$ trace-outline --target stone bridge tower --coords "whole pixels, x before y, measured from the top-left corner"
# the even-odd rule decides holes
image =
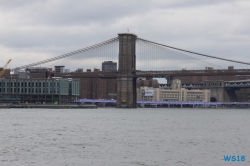
[[[204,89],[210,89],[210,101],[213,102],[228,102],[237,101],[237,96],[236,98],[235,90],[231,89],[228,89],[224,87],[224,81],[222,80],[213,80],[211,81],[204,81],[203,86]]]
[[[119,62],[117,78],[117,100],[116,107],[119,108],[136,108],[137,106],[136,91],[136,79],[138,79],[134,77],[136,68],[136,42],[137,36],[133,34],[127,33],[122,33],[117,35],[119,35]]]

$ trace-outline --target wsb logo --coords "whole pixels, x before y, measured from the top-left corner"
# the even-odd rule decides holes
[[[224,156],[224,161],[228,162],[232,161],[230,162],[244,162],[245,160],[245,156],[244,155],[240,156],[239,155],[237,156]]]

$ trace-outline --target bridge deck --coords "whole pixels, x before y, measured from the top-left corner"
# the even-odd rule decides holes
[[[215,76],[234,75],[250,75],[250,69],[240,69],[230,70],[224,69],[226,70],[184,70],[156,71],[136,71],[134,75],[134,77],[157,77],[176,76]],[[71,78],[117,78],[117,76],[118,72],[108,72],[96,71],[98,72],[94,72],[68,73],[56,73],[57,78],[58,77]]]

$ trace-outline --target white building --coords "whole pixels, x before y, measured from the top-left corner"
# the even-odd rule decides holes
[[[146,87],[142,87],[139,89],[137,89],[137,99],[140,100],[154,100],[158,101],[162,100],[167,101],[200,101],[209,102],[210,100],[210,90],[206,89],[200,90],[188,90],[184,88],[181,88],[181,82],[179,79],[175,79],[172,84],[172,88],[171,90],[167,89],[153,88]]]
[[[139,88],[141,89],[137,88],[137,100],[151,100],[158,101],[160,100],[159,95],[160,97],[159,93],[160,95],[160,90],[159,88],[147,87],[143,87]]]

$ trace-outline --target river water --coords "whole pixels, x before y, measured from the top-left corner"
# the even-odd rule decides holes
[[[7,166],[79,166],[176,166],[187,165],[198,166],[206,165],[209,166],[216,165],[220,166],[225,165],[250,165],[250,109],[197,109],[161,108],[129,109],[99,108],[97,109],[65,109],[61,110],[53,109],[0,109],[0,166]],[[244,156],[246,161],[234,162],[224,162],[224,155]]]

